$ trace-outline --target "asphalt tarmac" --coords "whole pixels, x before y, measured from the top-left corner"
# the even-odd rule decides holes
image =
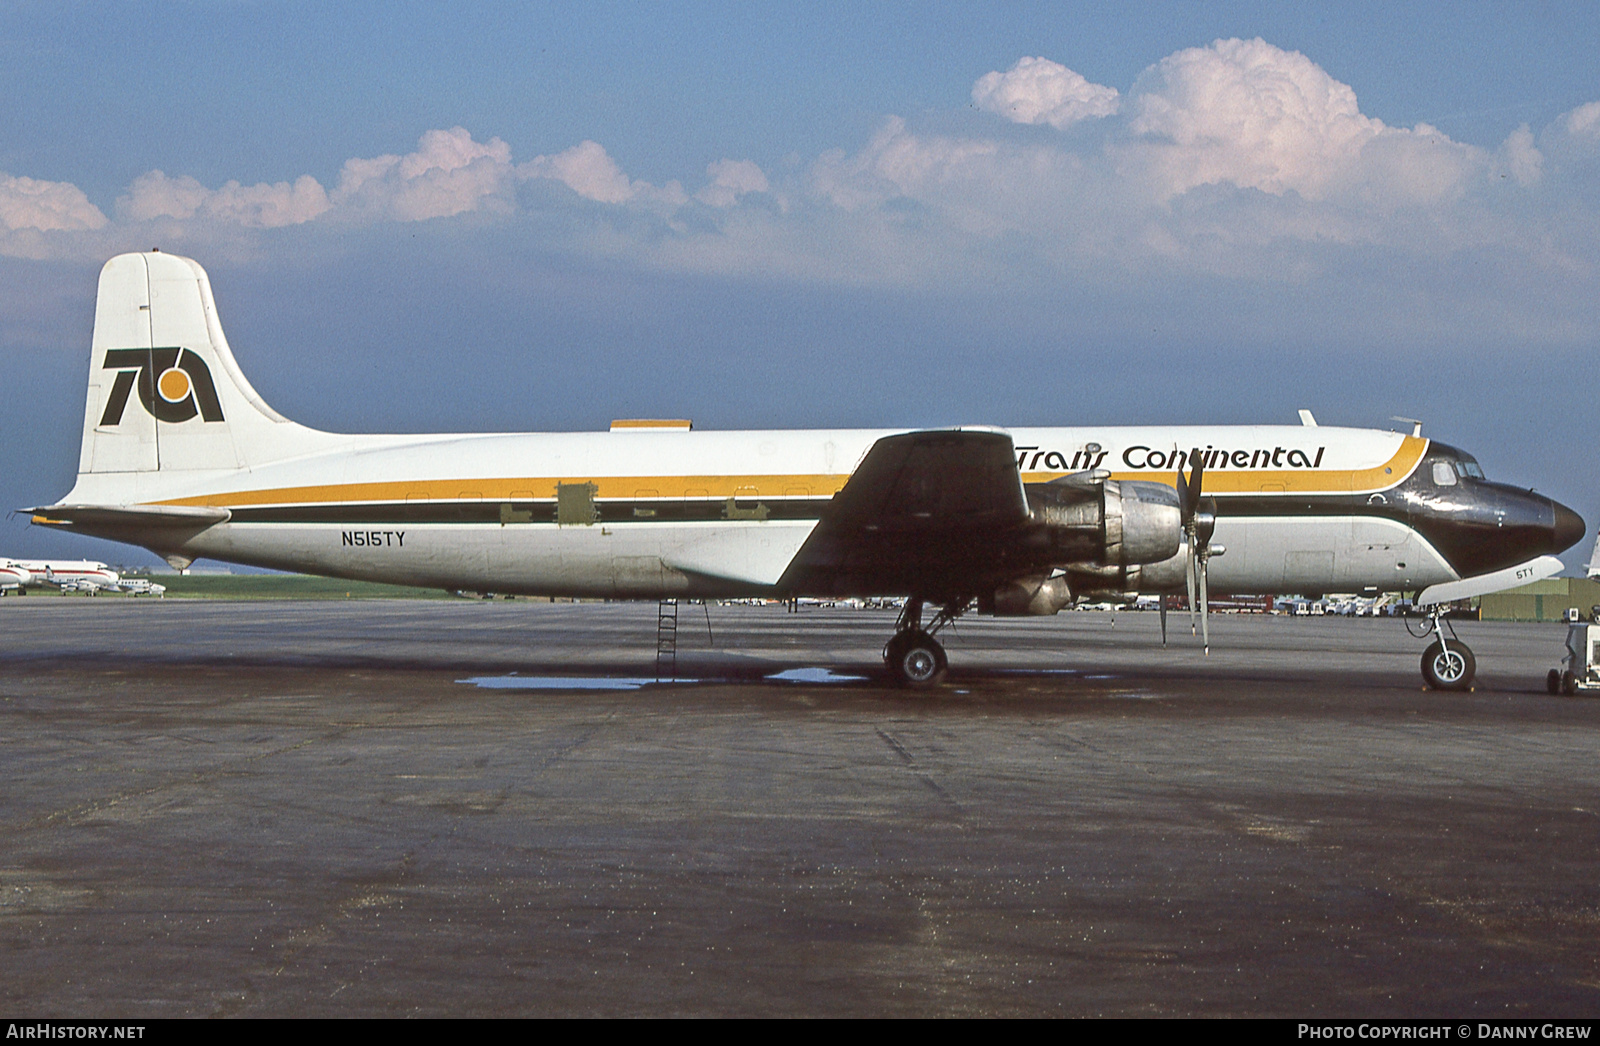
[[[1542,678],[1560,657],[1564,626],[1463,623],[1481,674],[1473,694],[1426,692],[1417,671],[1422,645],[1393,620],[1217,617],[1206,658],[1179,617],[1163,650],[1154,613],[1069,613],[1043,620],[963,619],[948,640],[951,682],[931,694],[890,688],[877,657],[894,612],[782,607],[683,607],[677,684],[654,684],[654,606],[512,602],[255,603],[34,596],[0,604],[0,1011],[26,1017],[586,1015],[1175,1015],[1547,1017],[1600,1016],[1600,701],[1547,696]]]

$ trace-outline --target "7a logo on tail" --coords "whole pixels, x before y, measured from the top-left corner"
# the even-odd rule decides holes
[[[137,386],[139,401],[148,413],[160,421],[174,423],[186,421],[198,415],[206,422],[222,422],[224,418],[209,369],[199,355],[188,349],[176,347],[147,349],[110,349],[106,353],[102,369],[119,371],[110,393],[100,423],[101,427],[120,425],[131,391]]]

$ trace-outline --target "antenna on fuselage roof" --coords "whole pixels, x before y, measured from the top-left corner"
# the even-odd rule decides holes
[[[1317,427],[1317,423],[1310,409],[1301,408],[1298,412],[1301,424],[1306,427]]]
[[[1392,416],[1390,420],[1396,421],[1412,425],[1411,436],[1421,438],[1422,420],[1397,416]]]

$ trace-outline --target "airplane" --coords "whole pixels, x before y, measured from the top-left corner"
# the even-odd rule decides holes
[[[32,582],[32,576],[31,572],[7,562],[0,562],[0,596],[15,594],[21,595],[26,593],[26,586]]]
[[[1305,411],[1301,425],[744,431],[696,431],[687,420],[616,420],[607,431],[529,434],[363,435],[315,431],[277,414],[248,382],[226,341],[205,270],[191,259],[154,251],[112,257],[99,279],[77,483],[60,502],[28,510],[34,524],[142,545],[183,570],[199,557],[274,569],[454,590],[615,599],[907,597],[883,658],[900,684],[934,686],[949,666],[937,632],[970,608],[997,615],[1050,615],[1080,600],[1125,602],[1142,593],[1188,592],[1191,611],[1206,609],[1209,591],[1265,594],[1411,590],[1435,612],[1423,673],[1433,687],[1466,689],[1476,670],[1471,652],[1441,624],[1443,604],[1556,573],[1560,553],[1587,532],[1578,514],[1540,494],[1487,479],[1473,456],[1419,434],[1321,426]]]
[[[124,577],[119,579],[117,588],[134,596],[149,595],[163,598],[168,587],[145,578],[130,578]]]
[[[84,560],[74,561],[55,561],[6,559],[0,562],[0,583],[7,589],[15,587],[19,594],[24,594],[27,588],[43,584],[54,585],[63,592],[80,591],[93,594],[105,589],[117,590],[120,585],[119,576],[104,563]]]

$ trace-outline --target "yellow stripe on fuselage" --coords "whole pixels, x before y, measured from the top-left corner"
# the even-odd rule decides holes
[[[612,477],[600,476],[439,479],[299,486],[201,495],[155,502],[160,505],[223,507],[384,503],[473,500],[507,502],[555,499],[557,484],[594,483],[596,500],[724,500],[728,498],[814,498],[834,496],[848,480],[847,474],[825,475],[728,475]],[[1422,459],[1428,440],[1406,436],[1394,456],[1385,464],[1366,470],[1298,469],[1238,470],[1219,468],[1204,472],[1203,488],[1207,495],[1341,494],[1382,490],[1404,481]],[[1113,472],[1112,479],[1174,483],[1176,474],[1152,470]],[[1025,483],[1046,482],[1069,473],[1032,471],[1020,474]]]
[[[1292,469],[1205,469],[1202,481],[1203,494],[1209,495],[1346,494],[1385,490],[1398,484],[1411,475],[1421,461],[1428,445],[1428,439],[1406,436],[1389,462],[1366,470]],[[1155,470],[1113,472],[1111,479],[1157,481],[1175,485],[1176,474]],[[1024,472],[1023,482],[1045,482],[1066,473]]]

